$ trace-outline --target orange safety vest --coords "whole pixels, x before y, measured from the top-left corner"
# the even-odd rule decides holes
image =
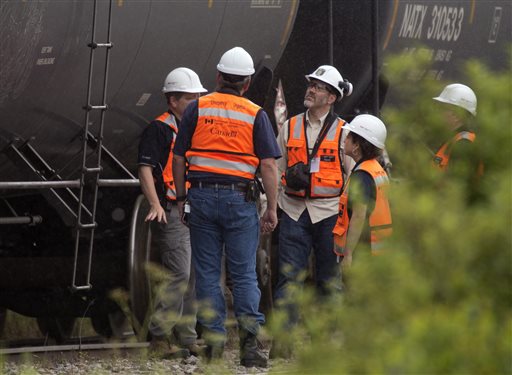
[[[176,193],[172,171],[172,166],[173,152],[172,152],[177,135],[178,129],[176,120],[175,116],[169,113],[170,112],[166,112],[156,118],[156,121],[162,122],[166,124],[173,130],[173,134],[172,139],[170,146],[168,159],[166,163],[165,167],[162,173],[165,187],[166,187],[166,199],[172,201],[176,201]],[[187,189],[189,184],[187,182]]]
[[[216,92],[198,99],[198,121],[191,142],[191,147],[186,153],[190,171],[205,172],[240,177],[252,180],[259,165],[259,160],[254,151],[253,140],[253,128],[256,115],[261,108],[247,99],[239,96]]]
[[[342,164],[339,152],[341,145],[342,126],[346,123],[338,117],[331,125],[321,143],[315,156],[320,158],[319,172],[310,173],[310,186],[308,192],[305,189],[297,191],[286,186],[285,173],[282,174],[281,179],[282,183],[285,188],[285,193],[289,195],[303,198],[307,195],[311,198],[330,198],[340,196],[343,185],[343,173]],[[308,148],[305,135],[306,131],[305,114],[303,113],[293,117],[289,121],[289,132],[287,144],[288,168],[299,162],[308,163]]]
[[[463,139],[467,140],[473,143],[476,137],[475,133],[468,131],[463,131],[458,133],[449,141],[443,144],[440,148],[435,155],[433,162],[434,166],[438,167],[441,170],[445,170],[448,166],[451,153],[451,149],[454,144],[459,141]]]
[[[387,194],[387,190],[389,186],[389,180],[386,173],[376,159],[371,159],[363,162],[356,167],[353,171],[361,170],[365,171],[371,175],[374,180],[376,187],[376,200],[374,209],[369,217],[371,249],[373,255],[380,254],[383,250],[383,241],[392,234],[392,221]],[[347,207],[348,203],[348,190],[350,181],[350,177],[347,183],[340,198],[338,219],[333,230],[335,243],[343,249],[346,245],[346,241],[349,224],[349,220]]]

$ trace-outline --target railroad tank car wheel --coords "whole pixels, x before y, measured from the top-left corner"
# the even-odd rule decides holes
[[[266,314],[270,312],[273,306],[272,293],[272,283],[270,257],[272,242],[272,238],[271,234],[261,234],[259,247],[257,252],[256,261],[256,268],[258,280],[258,285],[261,292],[260,307],[260,311]]]
[[[135,333],[139,340],[145,340],[149,338],[148,331],[149,315],[151,311],[151,288],[150,283],[147,277],[145,268],[147,263],[156,258],[152,253],[151,248],[151,235],[149,223],[145,221],[145,217],[149,209],[149,204],[142,194],[136,200],[132,213],[128,251],[129,257],[129,268],[130,306],[132,314],[132,323]]]
[[[113,312],[107,313],[101,313],[95,314],[91,316],[91,323],[95,331],[100,335],[109,338],[120,338],[124,337],[126,332],[129,331],[127,325],[127,321],[126,317],[122,311],[118,310]]]
[[[38,327],[41,333],[45,336],[53,339],[59,344],[63,343],[70,338],[74,327],[75,319],[74,317],[37,317],[37,323]]]

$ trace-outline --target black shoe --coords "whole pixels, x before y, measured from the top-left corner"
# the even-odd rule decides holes
[[[266,356],[260,349],[258,346],[258,341],[256,335],[250,332],[246,331],[242,331],[240,335],[240,365],[247,367],[261,367],[265,368],[268,366],[268,362]]]

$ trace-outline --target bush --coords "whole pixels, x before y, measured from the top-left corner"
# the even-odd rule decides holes
[[[296,343],[297,373],[332,374],[372,373],[495,374],[512,373],[512,244],[511,233],[512,223],[511,112],[512,104],[511,69],[501,73],[492,73],[476,61],[466,67],[467,84],[474,89],[478,98],[478,124],[479,156],[484,162],[486,172],[478,185],[479,199],[474,199],[475,186],[459,176],[446,176],[436,172],[430,165],[432,156],[428,148],[434,149],[449,137],[431,98],[439,93],[446,82],[421,81],[414,85],[402,81],[403,87],[398,87],[400,108],[387,108],[382,118],[388,126],[388,150],[394,165],[390,198],[394,224],[393,251],[385,255],[373,257],[360,249],[354,256],[353,266],[344,277],[348,287],[345,293],[322,302],[317,301],[310,290],[306,290],[298,300],[303,322],[292,330],[279,323],[279,315],[268,324],[272,334]],[[416,60],[401,57],[389,60],[387,73],[392,83],[414,70],[425,68]]]

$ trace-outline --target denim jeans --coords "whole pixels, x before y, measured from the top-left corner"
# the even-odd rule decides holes
[[[304,275],[308,272],[309,257],[313,248],[315,259],[314,269],[316,286],[320,295],[324,295],[336,289],[340,289],[341,283],[340,269],[336,256],[333,251],[334,243],[332,231],[338,216],[334,215],[314,224],[312,222],[306,209],[297,222],[292,219],[283,211],[280,221],[278,265],[279,269],[278,280],[274,296],[275,301],[279,303],[286,298],[290,302],[294,299],[290,294],[292,285],[298,289],[302,288]],[[292,323],[297,319],[296,313],[291,305],[287,307],[291,307],[290,311]]]
[[[226,306],[221,281],[222,255],[224,250],[228,269],[233,285],[233,294],[234,312],[239,324],[239,328],[255,333],[264,322],[264,315],[258,311],[259,303],[261,294],[257,284],[256,265],[256,253],[259,240],[259,221],[255,203],[245,201],[245,193],[232,190],[208,188],[191,188],[188,193],[191,210],[189,217],[193,263],[195,267],[196,281],[196,295],[199,305],[198,320],[206,330],[225,337],[226,331],[224,324],[226,317]]]
[[[191,264],[191,251],[189,229],[181,223],[177,207],[173,206],[171,210],[166,212],[167,224],[151,221],[152,241],[152,246],[158,249],[163,266],[169,271],[168,277],[160,286],[155,296],[155,310],[150,322],[149,329],[152,335],[156,337],[172,337],[173,329],[179,341],[178,344],[189,345],[196,342],[197,336],[195,329],[197,312],[194,287],[195,282],[193,270]]]

